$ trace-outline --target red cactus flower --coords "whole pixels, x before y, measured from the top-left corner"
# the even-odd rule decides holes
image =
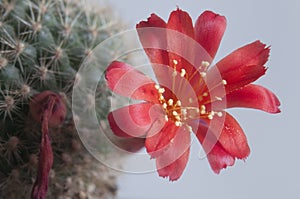
[[[137,30],[139,38],[150,61],[158,82],[152,80],[136,69],[124,63],[116,61],[110,64],[106,72],[107,83],[111,90],[117,94],[129,97],[138,100],[144,100],[145,102],[134,104],[112,111],[108,116],[111,129],[117,136],[131,138],[140,138],[140,143],[145,142],[146,149],[152,158],[156,158],[156,164],[159,175],[163,177],[167,177],[171,180],[177,180],[182,174],[188,161],[191,139],[191,131],[195,134],[205,151],[212,170],[217,174],[222,169],[233,165],[236,159],[246,159],[250,152],[245,134],[236,120],[223,109],[234,107],[242,107],[258,109],[271,113],[278,113],[280,103],[276,96],[266,88],[251,83],[265,74],[266,70],[264,65],[268,59],[270,49],[259,41],[251,43],[236,50],[224,58],[215,65],[210,64],[215,56],[226,26],[226,18],[210,11],[206,11],[200,15],[194,26],[190,17],[187,12],[178,9],[171,13],[167,23],[153,13],[148,19],[137,24]]]

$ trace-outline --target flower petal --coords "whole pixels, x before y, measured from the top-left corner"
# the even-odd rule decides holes
[[[250,152],[250,149],[247,142],[247,139],[242,129],[236,120],[229,114],[225,112],[223,112],[223,116],[222,117],[216,116],[210,121],[210,128],[216,137],[217,137],[218,141],[227,152],[234,157],[238,158],[239,159],[243,159],[247,158]],[[221,133],[219,130],[221,126],[222,128]]]
[[[160,105],[149,103],[139,103],[141,104],[136,104],[128,106],[121,108],[109,113],[108,118],[109,123],[112,130],[116,136],[123,137],[140,137],[145,136],[146,132],[149,130],[153,122],[159,118],[163,118],[162,111]]]
[[[188,13],[178,8],[178,9],[172,12],[171,13],[167,24],[167,28],[170,29],[180,32],[190,37],[194,38],[194,30],[191,17],[190,17]],[[178,39],[178,45],[181,46],[180,43],[181,43]],[[174,43],[177,43],[177,41],[174,41]],[[172,38],[173,37],[169,38],[172,39]]]
[[[187,74],[192,74],[195,70],[192,64],[195,59],[195,54],[194,50],[196,47],[197,42],[195,42],[194,37],[194,30],[191,18],[188,13],[178,8],[177,10],[173,11],[170,15],[167,25],[167,43],[169,55],[169,66],[173,68],[179,72],[180,74],[183,68]]]
[[[165,164],[164,162],[167,161],[163,158],[157,158],[156,161],[156,167],[161,169],[158,169],[159,176],[164,177],[169,177],[169,180],[172,181],[178,180],[182,174],[187,164],[189,157],[190,149],[188,148],[181,156],[172,163],[164,167],[161,166]]]
[[[220,61],[219,61],[217,65],[221,73],[232,69],[238,69],[239,67],[255,65],[258,66],[264,65],[267,61],[269,57],[270,48],[268,47],[264,44],[257,40],[257,41],[254,42],[244,46],[236,50],[224,58]]]
[[[212,59],[214,58],[218,49],[222,38],[226,28],[226,18],[223,16],[221,16],[210,11],[204,11],[198,18],[195,24],[195,38],[198,43],[203,47],[206,49],[206,50],[210,55]]]
[[[187,164],[189,157],[190,148],[191,140],[190,133],[185,126],[183,126],[178,129],[175,136],[171,142],[167,150],[159,156],[156,159],[156,165],[158,170],[159,176],[164,177],[169,177],[169,181],[174,181],[180,178]]]
[[[233,52],[224,58],[220,61],[213,67],[209,71],[207,75],[208,85],[217,85],[222,86],[224,85],[219,81],[226,80],[227,83],[225,87],[227,93],[228,93],[234,90],[242,87],[256,80],[266,73],[266,69],[263,65],[265,64],[268,59],[270,50],[264,43],[263,45],[260,41],[256,41],[252,43],[238,49]],[[222,79],[214,77],[222,75],[221,76]]]
[[[170,121],[166,122],[165,121],[164,119],[160,120],[157,120],[153,125],[153,126],[147,134],[147,136],[145,144],[147,151],[152,158],[154,158],[160,155],[170,144],[174,138],[175,135],[179,128],[180,127],[175,126],[174,122]]]
[[[224,148],[218,143],[214,145],[214,146],[211,150],[207,155],[208,160],[213,171],[217,174],[219,174],[221,169],[224,169],[228,167],[226,166],[233,166],[235,162],[235,158],[230,154],[226,151],[225,152]]]
[[[203,148],[207,156],[207,158],[212,169],[215,173],[219,174],[221,169],[225,169],[227,166],[231,166],[234,165],[235,161],[235,157],[226,151],[218,141],[216,137],[209,127],[208,123],[207,123],[203,121],[195,120],[194,120],[189,122],[189,124],[192,128]]]
[[[164,79],[169,79],[169,77],[165,75],[165,71],[168,70],[169,64],[169,58],[167,50],[168,49],[167,45],[166,26],[166,22],[155,14],[151,14],[147,21],[141,21],[138,25],[137,23],[136,27],[139,37],[139,39],[153,67],[153,70],[159,83],[161,84],[163,88],[167,89],[162,85],[161,80]]]
[[[258,85],[257,85],[250,84],[240,89],[238,89],[230,93],[226,96],[227,106],[228,108],[235,107],[239,107],[252,108],[262,110],[271,113],[278,113],[280,112],[279,105],[280,107],[280,102],[274,93],[263,87]]]
[[[166,29],[165,31],[166,26],[166,22],[155,14],[151,14],[151,16],[146,20],[148,21],[142,21],[138,24],[136,26],[140,41],[143,46],[145,51],[149,58],[151,63],[154,63],[164,65],[169,65],[169,62],[167,50],[167,46]]]
[[[108,67],[106,73],[106,77],[107,83],[110,89],[116,93],[134,99],[147,101],[157,103],[159,102],[159,95],[155,86],[155,82],[151,79],[132,67],[123,62],[113,61]]]

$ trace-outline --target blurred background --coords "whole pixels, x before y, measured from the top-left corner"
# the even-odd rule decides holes
[[[116,0],[92,0],[96,3],[110,3],[117,14],[127,23],[129,28],[134,28],[136,23],[149,17],[151,13],[155,13],[167,21],[170,12],[178,7],[188,12],[194,21],[203,11],[208,9],[225,16],[228,23],[226,32],[217,55],[216,60],[220,59],[239,47],[258,39],[271,46],[271,57],[267,64],[269,68],[266,75],[256,82],[268,88],[277,94],[282,103],[281,107],[282,113],[275,115],[268,114],[260,111],[243,109],[235,109],[230,111],[240,123],[246,133],[251,149],[251,154],[246,161],[237,161],[235,165],[224,170],[218,175],[212,172],[206,159],[199,159],[199,143],[193,142],[190,159],[182,177],[177,182],[170,182],[166,179],[160,178],[156,172],[140,174],[122,173],[119,183],[118,199],[180,199],[185,198],[236,199],[271,198],[275,199],[288,198],[300,198],[300,153],[299,147],[300,133],[298,125],[300,117],[300,88],[300,67],[299,62],[300,28],[299,19],[300,1],[290,0],[285,1],[263,0],[242,1],[230,0],[223,1],[215,0],[150,0],[128,0],[124,1]],[[144,163],[129,159],[126,166]]]

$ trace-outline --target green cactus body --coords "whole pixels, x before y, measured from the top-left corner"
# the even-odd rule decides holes
[[[32,120],[29,111],[29,105],[34,96],[44,91],[49,90],[60,95],[67,106],[67,114],[63,124],[58,127],[49,129],[52,142],[54,161],[49,177],[48,198],[113,198],[116,191],[116,174],[92,158],[82,145],[75,129],[71,112],[71,100],[73,83],[78,79],[77,71],[85,58],[89,55],[93,48],[102,41],[121,30],[122,26],[107,7],[96,9],[87,9],[85,0],[81,2],[68,0],[0,0],[0,198],[29,198],[31,190],[37,174],[37,168],[39,156],[39,148],[41,141],[41,124]],[[97,110],[98,117],[103,118],[109,110],[109,104],[108,97],[111,93],[100,83],[96,101],[99,106]],[[103,143],[100,147],[104,154],[108,154],[110,149]],[[102,65],[103,71],[106,66]]]

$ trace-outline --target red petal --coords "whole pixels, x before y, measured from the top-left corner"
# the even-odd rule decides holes
[[[121,108],[109,113],[108,118],[109,123],[111,128],[115,135],[122,137],[140,137],[144,136],[151,126],[153,122],[159,118],[163,118],[162,111],[160,105],[149,103],[142,103],[140,104],[136,104],[128,106]]]
[[[164,162],[167,161],[163,158],[160,158],[160,157],[156,159],[156,167],[161,169],[158,169],[159,176],[164,177],[169,177],[170,181],[174,181],[179,179],[183,172],[187,164],[189,157],[190,149],[188,148],[183,154],[183,155],[179,157],[176,161],[164,167],[161,166],[165,164]]]
[[[225,169],[227,166],[231,166],[234,165],[235,161],[235,157],[228,153],[220,144],[215,136],[208,127],[208,126],[204,124],[198,123],[196,127],[194,123],[191,125],[198,139],[201,144],[207,155],[208,160],[212,169],[215,173],[219,174],[221,169]]]
[[[106,73],[106,77],[107,83],[111,90],[118,94],[135,99],[139,100],[143,100],[151,102],[158,103],[159,95],[155,86],[155,82],[148,77],[131,66],[127,65],[126,63],[114,61],[108,67]]]
[[[178,130],[175,137],[174,137],[167,150],[158,157],[156,159],[156,165],[158,170],[159,176],[164,177],[169,177],[170,181],[173,181],[179,179],[183,172],[187,164],[189,157],[190,146],[191,142],[190,133],[185,126],[178,129]]]
[[[258,109],[271,113],[278,113],[280,112],[279,105],[280,107],[280,102],[276,96],[276,95],[267,89],[261,86],[257,85],[250,84],[240,89],[234,91],[230,93],[226,96],[227,106],[228,108],[235,107],[241,107]]]
[[[240,48],[236,50],[218,62],[217,66],[221,72],[226,71],[233,69],[238,69],[239,67],[255,65],[259,66],[264,65],[267,61],[269,56],[270,48],[268,47],[264,44],[259,41],[254,41],[256,42],[251,43]]]
[[[210,11],[204,11],[198,18],[195,24],[195,37],[197,41],[210,55],[212,59],[215,57],[217,51],[224,33],[226,28],[226,18]]]
[[[165,76],[164,70],[168,67],[169,63],[169,59],[167,49],[168,49],[167,44],[166,28],[166,24],[161,18],[154,14],[152,14],[148,19],[147,21],[142,21],[136,26],[140,41],[153,67],[154,72],[159,82],[161,78],[162,80]]]
[[[194,30],[191,18],[187,12],[178,9],[170,14],[170,16],[167,25],[168,30],[167,31],[167,37],[169,57],[169,63],[170,67],[172,67],[180,73],[181,69],[185,69],[188,74],[192,74],[194,70],[192,65],[195,59],[195,54],[194,50],[196,47],[197,42],[195,42],[194,37]]]
[[[166,31],[165,33],[166,24],[161,18],[154,14],[151,14],[147,21],[142,21],[138,24],[136,26],[140,41],[141,42],[143,46],[145,51],[149,58],[151,63],[161,64],[166,65],[168,65],[168,54],[166,50],[167,48]]]
[[[172,12],[170,15],[167,25],[167,28],[170,29],[175,30],[184,34],[190,37],[194,38],[194,30],[191,17],[190,17],[188,13],[178,8],[177,10]],[[180,42],[176,45],[182,46],[180,40],[177,41]],[[174,43],[177,43],[175,40]],[[171,37],[170,39],[172,39]]]
[[[147,151],[151,156],[152,158],[156,157],[162,153],[170,144],[177,132],[179,128],[180,127],[175,126],[174,122],[170,121],[166,122],[163,118],[162,120],[158,120],[154,123],[154,127],[152,127],[150,131],[147,134],[147,136],[145,144]]]
[[[233,166],[235,162],[235,158],[226,151],[224,149],[218,142],[207,155],[208,160],[213,171],[217,174],[219,174],[221,169],[224,169],[228,167],[226,166]]]
[[[210,127],[215,136],[217,137],[218,141],[227,152],[234,157],[238,158],[239,159],[246,159],[250,152],[250,149],[247,142],[247,139],[242,129],[236,120],[229,114],[225,112],[223,112],[223,116],[222,117],[216,116],[210,122]],[[220,127],[222,127],[221,133],[220,131]]]
[[[136,25],[137,30],[139,28],[153,27],[162,28],[166,28],[166,22],[158,16],[157,15],[153,13],[147,20],[148,21],[142,21]],[[153,39],[157,39],[154,34],[153,36],[152,34],[153,38]]]
[[[228,93],[234,90],[242,87],[256,80],[260,77],[265,74],[266,68],[263,66],[266,62],[268,60],[270,49],[265,47],[267,46],[259,41],[257,41],[252,43],[238,49],[227,56],[217,63],[208,73],[208,77],[207,77],[209,85],[222,85],[219,78],[214,77],[221,74],[222,79],[226,80],[227,83],[225,87],[227,92]]]

